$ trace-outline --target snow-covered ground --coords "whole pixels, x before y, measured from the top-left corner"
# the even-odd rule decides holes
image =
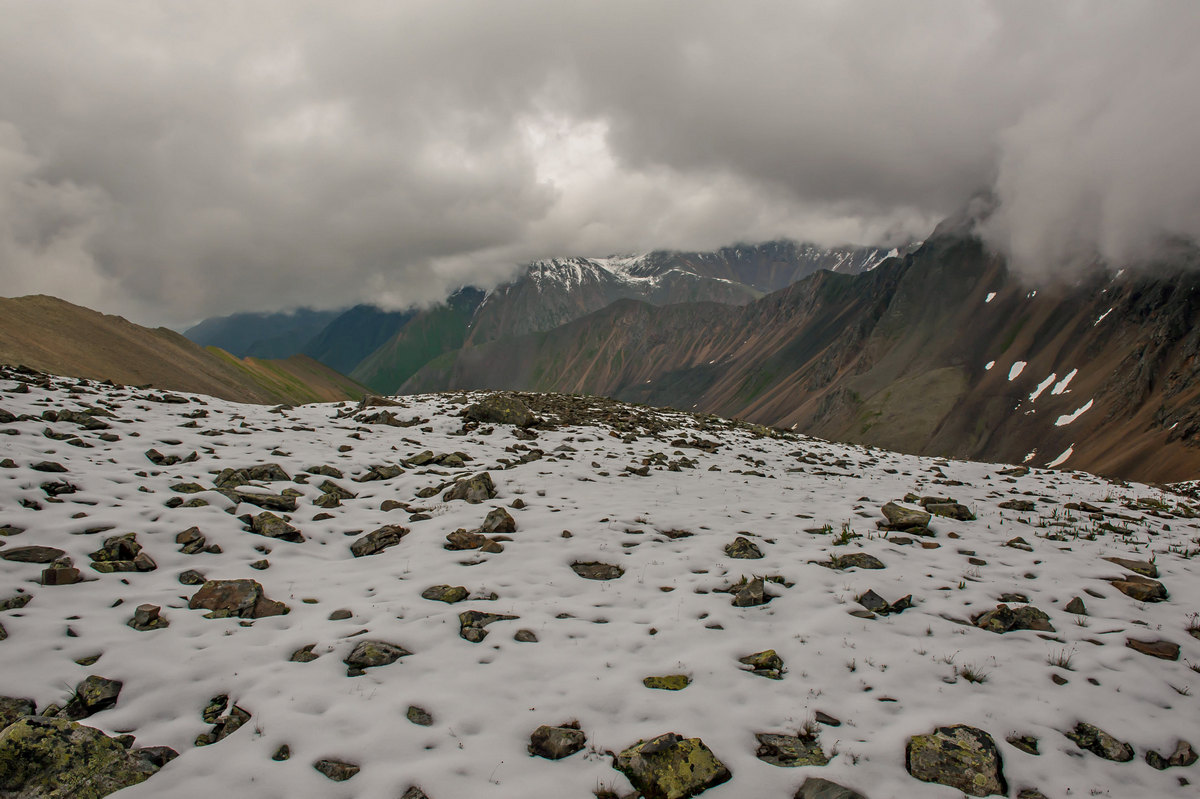
[[[524,442],[505,424],[460,434],[467,395],[407,397],[391,412],[414,427],[365,424],[339,414],[350,406],[314,405],[278,410],[191,396],[183,405],[152,401],[159,393],[54,378],[50,388],[0,379],[0,408],[16,415],[93,407],[112,411],[107,432],[29,418],[0,425],[6,468],[0,469],[0,523],[25,529],[1,539],[0,553],[35,544],[65,550],[87,581],[43,587],[40,565],[0,560],[0,596],[33,595],[26,607],[0,612],[0,694],[62,704],[89,673],[124,682],[118,703],[82,723],[180,751],[181,757],[120,797],[397,797],[414,784],[432,798],[580,796],[632,790],[607,754],[668,731],[702,739],[734,774],[706,797],[792,797],[807,775],[834,780],[874,798],[962,796],[952,788],[915,781],[905,770],[905,740],[941,725],[968,724],[990,733],[1000,749],[1011,794],[1035,786],[1047,796],[1195,796],[1198,767],[1155,770],[1142,759],[1149,748],[1169,755],[1178,739],[1200,743],[1200,643],[1186,628],[1200,605],[1197,524],[1179,496],[1078,473],[1041,470],[1005,477],[1004,466],[912,457],[650,409],[613,410],[608,425],[555,426]],[[210,490],[218,471],[268,463],[303,481],[259,483],[272,494],[291,487],[301,493],[290,521],[307,540],[296,544],[249,533],[237,515],[261,512],[213,490],[179,494],[171,486],[194,482]],[[291,613],[252,620],[207,618],[187,602],[198,589],[176,579],[191,568],[211,579],[254,578]],[[909,494],[950,496],[974,512],[974,522],[934,517],[932,539],[876,530],[882,504]],[[817,727],[829,765],[783,769],[756,759],[756,732],[795,733],[820,711],[842,722]],[[1046,612],[1055,631],[994,633],[970,625],[1010,592]],[[445,550],[447,533],[479,527],[490,509],[507,507],[518,527],[495,553]],[[98,573],[87,566],[107,537],[130,532],[158,565],[152,572]],[[1154,561],[1170,600],[1143,604],[1106,582],[1130,574],[1106,556]],[[208,700],[223,693],[252,716],[246,726],[214,745],[194,747]],[[533,729],[578,720],[589,747],[558,762],[527,754]],[[1081,750],[1062,734],[1084,720],[1133,745],[1138,757],[1120,764]],[[342,659],[363,639],[392,642],[413,654],[350,678]],[[496,499],[478,505],[417,492],[487,470],[496,484]],[[425,450],[469,455],[466,467],[408,466],[392,479],[354,482],[374,466],[398,464]],[[779,575],[766,605],[740,608],[719,588],[752,576]],[[387,523],[411,529],[400,543],[372,556],[353,558],[349,543]],[[312,505],[326,476],[304,474],[320,464],[345,473],[334,482],[357,496],[331,509]],[[520,617],[493,623],[481,644],[460,638],[458,614],[467,609]],[[868,589],[890,602],[912,594],[911,610],[872,619],[851,615]],[[750,674],[737,659],[767,649],[777,650],[788,670],[780,681]],[[1150,657],[1126,646],[1126,638],[1171,640],[1183,649],[1177,662]],[[142,602],[160,605],[169,627],[138,632],[125,624]],[[354,762],[362,770],[347,782],[333,783],[311,766],[322,757]],[[584,580],[569,567],[575,561],[601,561],[625,569],[615,581]],[[874,554],[886,568],[836,570],[816,563],[853,552]],[[174,537],[194,525],[221,553],[183,554]],[[420,596],[439,583],[467,587],[473,598],[451,605]],[[693,682],[680,692],[645,688],[644,676],[688,674]],[[734,559],[723,550],[740,534],[762,549],[760,560]],[[193,462],[156,467],[144,453],[153,448],[167,456],[199,455]],[[1037,736],[1041,755],[1026,754],[1004,740],[1013,734]],[[78,487],[54,503],[39,485],[58,479]],[[414,704],[432,714],[432,726],[418,726],[405,717]],[[311,643],[315,661],[291,662],[291,653]],[[1083,597],[1088,616],[1065,612],[1073,597]],[[30,467],[51,460],[68,471],[52,475]],[[1001,501],[1034,502],[1034,511],[1001,509]],[[207,501],[200,507],[167,507],[170,499]],[[537,642],[514,641],[517,630],[533,631]],[[1104,515],[1064,507],[1092,502]],[[85,448],[43,433],[75,435]],[[1005,545],[1020,536],[1032,551]],[[271,759],[285,743],[291,759]],[[391,499],[409,508],[380,510]]]

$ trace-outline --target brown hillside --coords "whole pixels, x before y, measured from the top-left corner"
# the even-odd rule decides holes
[[[0,362],[24,365],[50,373],[210,395],[230,400],[264,404],[339,400],[361,397],[364,387],[303,355],[281,360],[239,359],[216,348],[207,349],[166,328],[148,329],[118,316],[103,314],[50,296],[40,295],[0,299]]]

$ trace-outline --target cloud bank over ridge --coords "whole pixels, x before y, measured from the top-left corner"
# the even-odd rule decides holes
[[[495,284],[529,258],[666,248],[699,248],[785,236],[828,243],[920,237],[983,188],[1000,201],[982,233],[1029,276],[1070,275],[1099,258],[1118,264],[1147,257],[1165,237],[1200,239],[1200,92],[1200,6],[1190,2],[1057,3],[1009,2],[821,3],[611,2],[602,4],[234,2],[131,4],[7,2],[0,41],[8,65],[0,75],[0,270],[5,294],[49,293],[146,322],[180,324],[217,313],[373,301],[399,305],[436,300],[462,283]]]

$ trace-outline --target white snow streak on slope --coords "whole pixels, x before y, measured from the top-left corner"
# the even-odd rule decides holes
[[[1013,785],[1035,785],[1048,795],[1192,796],[1175,778],[1189,770],[1154,771],[1140,761],[1147,747],[1169,752],[1177,737],[1200,743],[1200,680],[1182,661],[1200,662],[1200,643],[1183,633],[1184,614],[1200,605],[1200,562],[1173,557],[1167,549],[1199,534],[1189,520],[1138,521],[1138,552],[1110,536],[1055,545],[1036,524],[1003,517],[996,503],[1028,491],[1057,501],[1087,501],[1129,513],[1111,498],[1151,494],[1146,486],[1119,486],[1085,475],[1069,480],[1037,470],[1010,483],[994,478],[995,465],[951,461],[940,470],[963,483],[952,491],[980,517],[976,522],[935,521],[940,549],[892,544],[873,530],[881,503],[909,492],[938,493],[932,460],[794,437],[775,440],[699,429],[689,416],[662,414],[669,427],[662,437],[623,442],[592,426],[538,432],[544,459],[508,471],[494,468],[517,441],[503,424],[491,436],[457,436],[461,406],[439,397],[405,398],[404,416],[419,414],[432,432],[378,426],[356,439],[353,420],[334,420],[330,405],[307,405],[281,413],[209,399],[198,429],[178,427],[197,405],[167,406],[125,395],[113,444],[81,431],[93,450],[42,437],[42,420],[11,423],[4,451],[19,467],[0,471],[0,522],[29,528],[4,547],[36,543],[63,548],[93,580],[75,586],[39,587],[40,566],[0,561],[0,598],[24,589],[35,596],[25,609],[0,614],[10,637],[0,645],[0,693],[60,703],[87,673],[124,680],[119,703],[85,722],[110,732],[132,730],[141,745],[172,745],[183,755],[147,782],[120,793],[121,798],[332,796],[393,799],[415,782],[432,797],[587,796],[598,785],[631,790],[605,756],[580,753],[558,763],[528,757],[525,748],[534,727],[578,718],[596,750],[619,749],[669,730],[702,738],[733,771],[733,781],[704,793],[705,799],[793,795],[806,776],[822,776],[879,796],[958,797],[960,792],[914,781],[902,767],[905,740],[943,724],[972,723],[995,737]],[[292,475],[317,462],[339,466],[357,497],[316,522],[316,483],[271,483],[303,493],[293,520],[309,540],[296,545],[247,534],[217,492],[200,493],[210,507],[168,510],[169,486],[186,480],[211,485],[214,470],[275,461]],[[351,483],[371,463],[395,462],[424,450],[469,452],[472,473],[489,467],[500,496],[481,505],[412,498],[444,477],[415,468],[387,482]],[[243,626],[190,611],[176,576],[189,567],[217,579],[254,578],[293,612]],[[843,719],[842,728],[820,728],[827,753],[837,741],[838,757],[821,769],[781,769],[756,760],[754,731],[795,731],[819,709]],[[1051,617],[1063,644],[1024,631],[998,635],[949,622],[994,607],[997,595],[1016,586]],[[1096,579],[1103,555],[1155,555],[1171,601],[1142,606]],[[519,497],[528,503],[504,552],[488,556],[443,550],[446,532],[478,526],[489,509]],[[160,567],[146,574],[94,574],[85,564],[106,535],[83,532],[100,524],[134,532]],[[1118,765],[1076,751],[1059,733],[1083,718],[1135,745],[1137,761]],[[619,478],[620,469],[695,434],[723,442],[715,454],[687,448],[698,469]],[[195,749],[202,707],[223,692],[254,715],[229,741]],[[717,589],[749,573],[780,574],[795,582],[766,607],[735,609]],[[340,660],[363,638],[395,641],[415,654],[349,679]],[[350,558],[346,532],[397,522],[413,529],[399,545],[371,558]],[[1145,657],[1122,646],[1123,633],[1144,634],[1143,622],[1185,649],[1178,664]],[[891,600],[912,592],[917,606],[901,615],[868,621],[847,615],[867,588]],[[62,461],[80,492],[48,504],[30,463]],[[481,645],[458,638],[457,612],[469,609],[516,614],[521,619],[494,623]],[[736,657],[775,647],[790,670],[780,683],[741,672]],[[19,415],[77,403],[34,386],[29,395],[0,395],[0,406]],[[852,550],[870,552],[888,564],[882,571],[833,571],[809,562]],[[421,599],[420,591],[442,582],[501,597],[450,606]],[[627,573],[613,583],[582,580],[568,568],[576,559],[620,563]],[[170,628],[138,633],[124,624],[141,601],[162,605]],[[345,757],[363,768],[348,784],[334,785],[310,767],[322,757]],[[1090,604],[1092,629],[1078,628],[1061,605],[1090,586],[1108,597]],[[721,550],[739,531],[750,531],[767,557],[760,561],[731,560]],[[182,555],[173,536],[195,523],[221,554]],[[1068,686],[1050,689],[1047,657],[1064,648],[1076,652]],[[696,682],[678,694],[644,689],[642,676],[689,672]],[[141,454],[152,445],[169,454],[202,453],[198,463],[154,468]],[[1012,730],[1042,737],[1042,756],[1023,756],[1002,740]],[[377,510],[384,499],[410,501],[433,516],[422,522]],[[833,536],[802,531],[847,522],[864,537],[835,549]],[[945,535],[952,530],[989,565],[973,570]],[[431,710],[435,726],[420,728],[403,719],[409,703]],[[313,664],[287,663],[290,652],[313,642],[320,657]],[[978,686],[954,675],[966,663],[990,672]],[[268,571],[252,571],[257,545],[270,548]],[[1002,546],[1017,534],[1034,543],[1034,554]],[[536,645],[511,640],[520,627],[536,631]],[[671,541],[656,531],[686,528],[696,535]],[[277,764],[269,756],[286,741],[293,758]],[[72,660],[99,652],[100,662],[85,669]],[[42,512],[18,507],[18,498],[40,499]],[[337,607],[353,611],[350,621],[327,620]],[[1101,629],[1106,646],[1087,644]]]
[[[1022,462],[1027,463],[1035,458],[1038,450],[1035,448],[1025,455]]]
[[[990,303],[995,297],[997,292],[989,292],[985,299],[985,303]]]
[[[1067,388],[1071,381],[1076,375],[1078,371],[1077,369],[1072,369],[1062,380],[1057,383],[1051,391],[1051,395],[1060,395],[1067,391]]]
[[[1096,326],[1102,321],[1110,314],[1113,309],[1111,308],[1107,310],[1096,319],[1093,326]]]
[[[1010,382],[1016,379],[1022,372],[1026,365],[1026,361],[1015,361],[1011,367],[1008,375],[1008,379]]]
[[[1029,399],[1032,403],[1036,401],[1044,391],[1056,378],[1056,373],[1051,373],[1045,380],[1041,382],[1029,396]]]
[[[989,361],[984,367],[985,371],[990,371],[994,366],[996,362],[993,360],[994,361]]]
[[[1089,399],[1084,405],[1077,409],[1072,413],[1060,416],[1055,422],[1055,426],[1064,426],[1072,423],[1085,412],[1091,408],[1093,404],[1093,400]]]
[[[1047,468],[1056,468],[1068,460],[1073,454],[1073,448],[1074,444],[1073,444],[1053,460],[1047,464]]]

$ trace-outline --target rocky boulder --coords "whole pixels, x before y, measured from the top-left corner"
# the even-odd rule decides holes
[[[0,795],[17,799],[40,797],[70,797],[74,799],[98,799],[123,788],[143,782],[159,770],[154,761],[168,758],[139,757],[139,750],[128,751],[121,743],[98,730],[61,718],[26,717],[6,727],[0,735]]]
[[[460,628],[460,637],[473,643],[480,643],[488,634],[485,628],[496,621],[519,619],[515,615],[487,613],[479,611],[466,611],[459,614]]]
[[[528,750],[530,754],[552,760],[562,759],[582,750],[586,742],[586,736],[582,731],[578,722],[573,721],[559,726],[540,725],[531,735]]]
[[[846,787],[822,778],[808,777],[800,787],[799,791],[795,794],[794,799],[868,799],[865,795]]]
[[[762,559],[764,555],[756,544],[743,536],[738,536],[729,544],[725,546],[724,551],[728,557],[740,559]]]
[[[576,562],[571,563],[571,568],[577,575],[586,579],[604,581],[619,579],[625,572],[620,566],[598,562]]]
[[[731,779],[732,773],[699,738],[686,739],[674,732],[668,732],[647,741],[640,741],[618,754],[614,765],[646,799],[687,799]]]
[[[443,501],[463,500],[471,504],[477,504],[496,497],[496,491],[492,478],[487,471],[468,478],[458,480],[443,496]]]
[[[889,502],[882,507],[881,511],[887,522],[883,525],[884,529],[901,531],[905,531],[927,527],[931,519],[931,513],[921,510],[903,506],[895,502]]]
[[[816,737],[811,736],[805,737],[782,734],[766,733],[756,733],[755,737],[759,744],[756,755],[759,760],[781,767],[823,766],[828,764],[829,759],[824,753]]]
[[[248,526],[248,531],[262,536],[294,543],[303,543],[305,539],[301,532],[283,519],[268,510],[253,516],[248,515],[239,517]]]
[[[120,681],[93,675],[86,678],[75,687],[73,695],[64,707],[62,712],[69,719],[78,720],[115,706],[123,685]]]
[[[399,525],[386,525],[357,539],[349,546],[354,557],[362,557],[377,554],[387,548],[399,544],[403,536],[408,533],[409,529]]]
[[[1168,592],[1162,583],[1149,578],[1134,574],[1120,580],[1109,580],[1110,584],[1120,592],[1140,602],[1159,602],[1168,600]]]
[[[478,402],[468,406],[463,415],[466,420],[484,424],[511,424],[522,428],[532,426],[537,420],[531,409],[522,401],[510,395],[502,394],[493,394]]]
[[[376,667],[390,664],[412,653],[398,645],[387,642],[367,640],[359,642],[351,652],[343,661],[348,667],[348,676],[354,676],[361,675],[366,668]]]
[[[784,661],[772,648],[764,651],[752,654],[738,659],[739,662],[747,666],[745,670],[757,675],[771,679],[778,680],[782,679],[785,669]]]
[[[1004,604],[998,604],[994,610],[985,612],[975,619],[974,623],[978,627],[1000,634],[1019,630],[1029,630],[1049,632],[1055,632],[1054,627],[1050,624],[1048,615],[1034,606],[1025,606],[1013,609]]]
[[[283,603],[268,599],[261,584],[254,580],[244,579],[235,580],[210,580],[205,582],[189,602],[189,609],[204,609],[210,611],[205,618],[220,618],[235,617],[253,619],[286,614],[291,610]]]
[[[946,785],[971,796],[1007,795],[1008,791],[1000,755],[994,741],[987,732],[964,725],[937,728],[931,734],[914,736],[907,742],[905,764],[909,773],[918,780]]]
[[[1119,740],[1105,731],[1091,724],[1084,722],[1079,722],[1072,730],[1063,734],[1079,747],[1107,760],[1118,762],[1128,762],[1134,758],[1134,750],[1130,745]]]

